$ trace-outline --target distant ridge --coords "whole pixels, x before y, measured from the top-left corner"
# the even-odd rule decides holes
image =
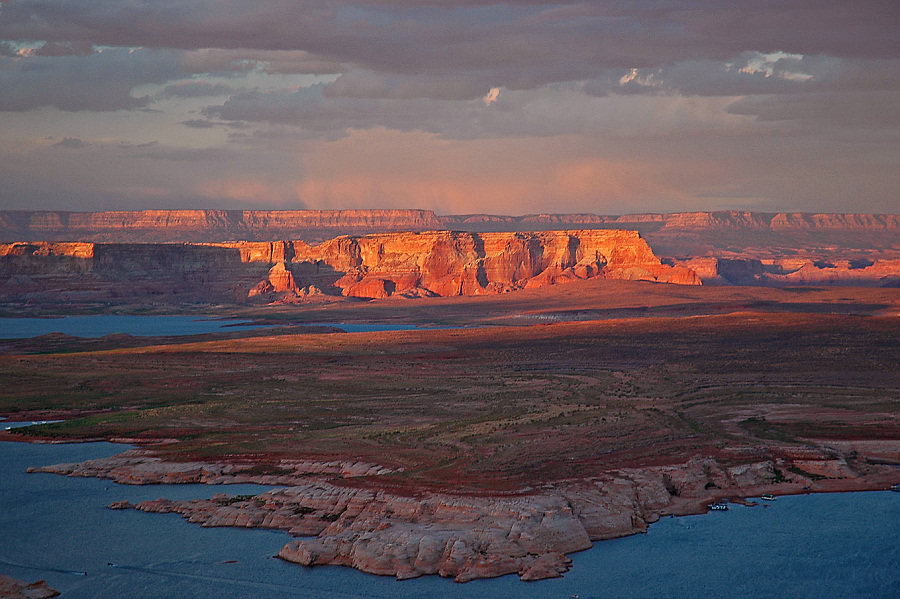
[[[448,229],[476,232],[527,231],[578,228],[609,228],[637,230],[645,235],[687,232],[699,234],[716,231],[770,233],[858,233],[864,231],[879,233],[900,233],[900,214],[769,213],[733,211],[644,214],[613,216],[590,214],[548,214],[513,216],[481,214],[440,216],[429,210],[393,210],[300,210],[292,211],[248,210],[159,210],[91,212],[54,211],[0,211],[0,242],[41,241],[65,242],[80,241],[126,243],[257,241],[288,239],[316,242],[344,234],[356,235],[394,231],[418,231]]]

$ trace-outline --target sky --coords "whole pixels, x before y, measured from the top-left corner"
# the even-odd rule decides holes
[[[126,210],[172,208],[276,209],[426,208],[442,214],[627,213],[721,210],[900,213],[900,3],[896,0],[657,0],[568,2],[467,0],[0,0],[0,210]]]

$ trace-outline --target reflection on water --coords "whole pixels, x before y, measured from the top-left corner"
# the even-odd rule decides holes
[[[651,526],[648,534],[598,543],[592,549],[573,556],[573,569],[560,579],[523,584],[514,576],[459,585],[435,576],[400,582],[339,567],[304,568],[272,558],[290,537],[280,532],[226,528],[205,528],[185,522],[180,516],[105,509],[106,504],[120,500],[135,502],[162,497],[177,499],[209,497],[215,493],[250,494],[264,489],[256,485],[212,486],[195,485],[127,486],[100,480],[25,473],[27,467],[104,457],[120,452],[124,447],[103,443],[55,445],[0,443],[0,573],[31,581],[44,578],[66,598],[299,598],[363,597],[386,598],[524,598],[565,597],[596,598],[723,597],[900,597],[900,494],[887,492],[783,497],[765,507],[732,506],[729,511],[682,518],[666,518]]]

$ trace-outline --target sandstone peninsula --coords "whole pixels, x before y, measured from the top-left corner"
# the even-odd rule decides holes
[[[373,464],[355,466],[355,475],[366,478],[365,486],[345,486],[335,480],[353,475],[353,465],[280,463],[280,476],[252,474],[249,468],[220,464],[162,462],[144,450],[130,450],[118,456],[86,462],[28,469],[32,472],[107,478],[126,484],[192,483],[221,484],[252,482],[286,486],[253,496],[230,496],[222,492],[207,500],[176,501],[161,499],[139,503],[115,502],[108,507],[159,513],[177,513],[193,523],[208,527],[227,526],[282,530],[298,538],[285,544],[278,557],[304,565],[346,565],[369,573],[406,579],[435,574],[461,582],[516,573],[523,581],[557,577],[567,571],[571,562],[567,554],[589,548],[592,542],[644,532],[662,516],[703,513],[709,503],[724,498],[738,499],[769,493],[876,489],[885,487],[896,478],[891,465],[881,465],[855,450],[866,444],[852,444],[853,452],[774,445],[774,459],[727,466],[710,457],[693,459],[680,465],[617,469],[589,479],[545,484],[541,489],[486,497],[424,492],[412,497],[380,490],[375,478],[391,471]],[[900,455],[900,441],[870,446],[866,453]],[[758,452],[758,447],[734,447],[733,456]]]

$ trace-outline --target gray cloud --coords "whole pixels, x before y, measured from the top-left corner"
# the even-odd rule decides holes
[[[71,55],[86,56],[94,52],[93,46],[89,41],[75,42],[50,42],[46,43],[36,50],[35,54],[39,56],[67,56]]]
[[[344,71],[345,67],[341,62],[316,56],[301,50],[258,50],[242,48],[235,49],[211,47],[184,51],[179,54],[179,67],[187,73],[214,73],[221,74],[238,73],[256,69],[271,74],[330,74]]]
[[[749,96],[736,101],[726,109],[733,114],[756,116],[760,122],[793,122],[816,130],[837,128],[866,129],[877,131],[889,130],[900,131],[900,91],[876,91],[851,93],[826,92],[815,94],[794,94],[779,96]]]
[[[213,83],[202,81],[187,80],[166,86],[159,94],[160,98],[182,97],[186,98],[197,97],[206,97],[228,95],[237,91],[235,87],[222,83]]]
[[[145,106],[150,98],[133,96],[132,92],[139,84],[160,83],[179,76],[171,53],[140,50],[111,49],[84,56],[32,56],[21,58],[0,58],[0,110],[19,111],[48,106],[52,106],[67,111],[105,111],[127,109]]]
[[[212,128],[218,125],[214,122],[209,120],[203,119],[189,119],[180,123],[190,128],[199,129],[207,129]]]
[[[66,137],[60,141],[53,144],[53,147],[58,147],[72,149],[78,149],[86,147],[90,145],[90,144],[78,138]]]

